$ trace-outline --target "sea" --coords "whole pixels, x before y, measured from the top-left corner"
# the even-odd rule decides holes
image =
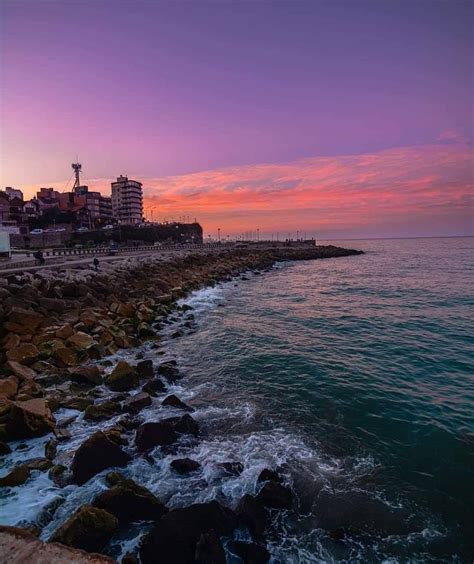
[[[175,358],[186,377],[168,389],[197,409],[193,415],[202,427],[200,440],[180,443],[178,454],[201,462],[201,470],[186,477],[177,476],[168,465],[177,455],[154,450],[151,460],[138,456],[123,472],[158,495],[170,508],[215,499],[235,507],[244,493],[256,493],[258,475],[263,468],[277,469],[295,492],[295,510],[274,513],[266,542],[274,563],[347,562],[472,562],[474,558],[474,470],[473,238],[407,239],[335,241],[329,243],[365,251],[363,255],[312,261],[279,263],[268,272],[249,272],[234,280],[201,290],[181,301],[194,309],[173,315],[162,329],[163,341],[159,350],[147,345],[116,357],[131,359],[138,353],[157,362]],[[45,473],[37,472],[25,485],[1,492],[0,523],[16,525],[40,523],[44,540],[78,508],[106,487],[101,473],[82,487],[71,485],[61,489],[52,484]],[[79,415],[70,428],[74,437],[60,446],[59,457],[66,465],[76,447],[96,429],[114,425],[115,418],[98,425],[85,422],[79,412],[60,410],[58,419]],[[106,551],[116,558],[135,548],[148,526],[139,524],[115,536]],[[5,461],[1,474],[15,463],[41,454],[47,437],[19,442]],[[157,420],[177,413],[158,399],[141,414],[148,420]],[[243,463],[243,472],[238,476],[224,475],[218,464],[230,461]],[[229,563],[239,563],[226,540]],[[250,538],[246,530],[236,532],[241,539]],[[179,327],[184,335],[172,339]]]

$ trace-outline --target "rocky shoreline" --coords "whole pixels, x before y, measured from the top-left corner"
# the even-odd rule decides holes
[[[25,460],[1,473],[0,488],[20,488],[36,472],[47,473],[50,480],[60,488],[73,484],[81,486],[106,469],[123,468],[136,456],[146,457],[157,447],[169,452],[181,439],[199,440],[199,425],[192,415],[194,409],[175,395],[166,393],[168,386],[182,377],[174,359],[157,364],[138,353],[135,363],[111,359],[127,349],[133,349],[146,341],[155,349],[160,348],[160,330],[172,313],[178,311],[192,324],[192,307],[177,305],[177,300],[200,288],[227,281],[248,271],[260,272],[269,269],[278,261],[319,259],[361,254],[357,251],[328,246],[295,248],[285,247],[260,250],[238,249],[181,252],[162,257],[127,258],[96,272],[86,268],[11,275],[0,281],[2,348],[0,355],[0,456],[8,458],[13,443],[18,450],[18,441],[44,436],[44,456]],[[48,560],[52,545],[60,552],[62,545],[99,554],[114,534],[136,522],[150,523],[136,554],[127,554],[122,562],[182,562],[218,563],[226,561],[221,537],[230,537],[236,528],[244,527],[251,533],[252,541],[230,540],[226,547],[245,562],[267,562],[269,557],[265,544],[265,535],[273,512],[290,509],[294,502],[291,487],[278,472],[268,467],[259,474],[257,495],[244,495],[234,509],[217,500],[169,510],[152,492],[114,470],[105,475],[106,489],[80,508],[50,536],[48,544],[36,546],[37,561]],[[72,453],[69,465],[62,464],[57,457],[58,449],[72,439],[69,426],[79,417],[91,423],[98,423],[119,416],[117,423],[106,430],[96,430]],[[39,542],[19,529],[5,527],[0,530],[0,553],[15,563],[15,546],[20,551]],[[161,405],[173,407],[181,414],[156,421],[143,420],[139,413],[164,393]],[[171,464],[174,471],[184,476],[198,470],[200,463],[189,458],[175,458]],[[222,463],[222,471],[236,475],[243,471],[238,462]],[[62,409],[74,410],[77,414],[57,422],[55,412]],[[31,535],[40,535],[44,522],[28,524]],[[179,328],[171,337],[179,338],[183,332]]]

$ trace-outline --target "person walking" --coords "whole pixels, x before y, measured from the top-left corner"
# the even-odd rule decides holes
[[[98,271],[99,263],[99,261],[97,257],[96,256],[93,260],[93,264],[95,268],[95,271]]]

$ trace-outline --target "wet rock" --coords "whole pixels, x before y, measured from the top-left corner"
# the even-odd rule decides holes
[[[28,380],[32,380],[36,378],[37,374],[34,369],[23,365],[15,361],[8,361],[7,366],[20,382]]]
[[[144,451],[148,450],[157,446],[164,446],[173,444],[178,439],[180,434],[190,434],[194,436],[198,436],[199,428],[198,423],[189,415],[187,414],[181,417],[173,417],[157,422],[148,422],[141,425],[137,431],[135,439],[136,444],[139,450]]]
[[[137,484],[132,480],[123,478],[121,476],[115,480],[115,484],[109,489],[99,494],[93,501],[93,506],[103,509],[116,516],[122,525],[130,522],[152,520],[156,522],[168,509],[147,489]]]
[[[106,377],[105,382],[109,388],[115,391],[124,391],[132,389],[139,385],[138,371],[125,361],[119,361],[111,373]]]
[[[282,479],[281,476],[275,471],[267,468],[262,470],[257,479],[257,483],[265,482],[267,481],[271,481],[275,482],[282,483]]]
[[[84,367],[79,367],[69,370],[71,380],[76,382],[81,383],[92,385],[98,385],[102,383],[102,377],[101,370],[96,366],[82,366]]]
[[[125,554],[121,561],[121,564],[140,564],[136,555],[130,552],[129,552]]]
[[[195,411],[194,408],[193,408],[182,401],[175,395],[174,396],[173,394],[168,396],[162,401],[162,405],[164,406],[168,406],[187,411],[191,412]]]
[[[4,456],[11,453],[11,448],[5,443],[0,441],[0,456]]]
[[[28,438],[41,436],[47,434],[53,430],[55,426],[55,420],[46,402],[42,399],[31,399],[26,401],[21,401],[11,402],[8,420],[6,424],[9,435],[15,438]]]
[[[15,487],[20,485],[24,483],[29,479],[30,475],[30,470],[27,466],[22,464],[14,467],[9,473],[0,479],[0,487]]]
[[[143,386],[142,391],[146,392],[152,396],[156,396],[161,393],[165,391],[166,388],[164,384],[160,379],[156,378],[149,381]]]
[[[70,477],[67,472],[67,468],[63,465],[58,464],[51,467],[48,473],[49,479],[55,483],[58,487],[64,487],[70,483]]]
[[[195,562],[198,564],[226,564],[225,552],[222,543],[214,530],[201,534],[196,546],[195,557]]]
[[[262,536],[268,526],[268,516],[263,506],[253,496],[246,494],[241,499],[237,507],[237,513],[239,517],[244,523],[252,534],[257,538]]]
[[[343,541],[346,536],[346,531],[342,528],[337,528],[335,529],[330,531],[329,534],[330,538],[335,541]]]
[[[217,465],[225,472],[225,473],[231,476],[239,476],[243,471],[244,467],[242,463],[238,462],[224,462]]]
[[[23,529],[12,527],[0,526],[0,547],[2,555],[8,555],[8,562],[11,564],[23,564],[27,563],[46,564],[59,564],[68,562],[72,564],[114,564],[113,560],[107,556],[96,554],[92,554],[67,547],[61,544],[51,543],[44,543],[40,541],[30,532]]]
[[[63,347],[55,350],[52,354],[52,358],[55,364],[59,367],[73,367],[77,365],[78,361],[78,355],[76,351],[72,348],[68,347]]]
[[[270,555],[266,547],[258,544],[241,541],[232,541],[230,548],[232,552],[238,555],[242,560],[244,564],[266,564],[270,559]]]
[[[201,466],[198,462],[189,458],[183,458],[181,459],[176,459],[171,462],[170,465],[174,470],[181,474],[185,474],[199,470]]]
[[[124,409],[133,413],[137,413],[146,407],[152,404],[151,396],[147,393],[142,391],[126,399],[123,405]]]
[[[0,396],[3,396],[7,398],[11,398],[17,394],[18,388],[18,379],[14,376],[10,376],[5,378],[0,378]]]
[[[176,361],[169,361],[159,365],[158,369],[158,373],[163,376],[169,381],[172,382],[176,381],[181,378],[180,372],[176,365]]]
[[[140,556],[142,564],[154,564],[157,560],[157,554],[162,562],[173,562],[173,564],[186,564],[195,561],[197,548],[203,534],[214,531],[217,536],[230,534],[236,526],[237,522],[235,514],[230,510],[222,506],[216,500],[208,503],[195,504],[186,508],[176,509],[168,512],[157,522],[152,530],[144,539],[140,548]],[[199,551],[202,555],[204,548],[200,547]]]
[[[136,369],[140,378],[142,378],[149,379],[154,377],[154,370],[153,361],[151,360],[143,360],[139,362],[138,362],[136,366]]]
[[[58,542],[62,544],[92,552],[99,551],[102,549],[117,529],[119,525],[118,519],[114,516],[104,510],[87,505],[84,505],[65,522],[50,538],[50,542]]]
[[[256,498],[259,503],[266,507],[281,509],[288,509],[291,507],[293,499],[293,493],[289,488],[284,486],[279,483],[272,481],[267,481],[257,495]]]
[[[64,407],[80,411],[85,411],[87,407],[93,404],[93,400],[91,398],[83,397],[74,397],[65,400],[61,402],[61,406]]]
[[[96,404],[91,405],[86,408],[84,412],[84,419],[88,421],[94,421],[96,422],[108,419],[121,412],[120,404],[113,400],[109,400],[104,402]]]
[[[139,337],[145,339],[143,338],[151,337],[156,335],[156,331],[147,323],[146,322],[142,322],[138,325],[137,332]]]
[[[57,453],[57,450],[58,442],[53,439],[49,439],[45,444],[45,457],[50,460],[54,460],[55,457]]]
[[[34,470],[43,471],[48,470],[52,467],[53,463],[49,459],[42,457],[39,457],[30,459],[24,461],[24,465],[28,467],[30,470]]]
[[[91,436],[79,447],[74,456],[72,464],[72,471],[75,482],[81,485],[88,481],[92,477],[103,470],[107,468],[116,466],[121,467],[126,466],[131,459],[130,455],[123,451],[116,443],[111,440],[102,432],[98,431]]]
[[[70,439],[72,435],[71,436],[71,432],[66,429],[62,428],[57,428],[55,429],[54,430],[54,434],[57,440],[62,442]]]

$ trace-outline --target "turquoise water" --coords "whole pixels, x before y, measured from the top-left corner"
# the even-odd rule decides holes
[[[386,561],[472,561],[474,429],[473,424],[474,390],[472,351],[472,238],[429,239],[335,242],[367,251],[363,256],[282,265],[275,271],[199,295],[191,301],[200,315],[198,331],[173,343],[174,351],[192,376],[193,385],[212,383],[214,404],[236,406],[250,403],[253,414],[237,426],[236,435],[247,436],[278,429],[288,450],[279,459],[298,492],[300,517],[286,519],[275,539],[274,556],[283,560]],[[346,538],[335,542],[330,532],[343,529]],[[282,445],[269,438],[267,448],[271,451]]]

